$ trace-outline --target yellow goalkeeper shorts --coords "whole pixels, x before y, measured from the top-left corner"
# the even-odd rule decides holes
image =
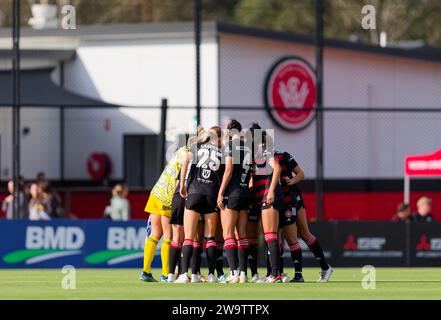
[[[172,207],[163,205],[163,204],[155,195],[151,194],[150,195],[144,211],[148,213],[153,214],[170,217],[171,215],[171,208]]]

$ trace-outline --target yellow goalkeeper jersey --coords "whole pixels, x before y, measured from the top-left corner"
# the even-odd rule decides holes
[[[171,207],[172,199],[178,182],[180,170],[181,170],[182,162],[188,151],[188,147],[181,147],[173,154],[172,158],[168,163],[162,173],[151,192],[163,205],[167,207]]]

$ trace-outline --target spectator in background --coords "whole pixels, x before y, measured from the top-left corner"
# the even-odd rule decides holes
[[[127,199],[129,191],[127,186],[123,184],[117,184],[112,190],[112,197],[110,202],[110,206],[107,207],[105,211],[105,216],[111,220],[120,221],[125,221],[129,220],[130,212],[130,205],[128,199]]]
[[[400,203],[397,208],[397,210],[395,214],[392,219],[393,222],[397,222],[404,221],[402,222],[410,221],[411,217],[411,208],[408,204],[402,203]]]
[[[46,209],[47,214],[52,218],[60,218],[61,200],[55,192],[50,184],[47,180],[40,180],[37,185],[38,185],[38,192],[41,197],[41,201],[44,205]]]
[[[417,212],[414,213],[412,217],[412,221],[423,222],[429,222],[433,221],[433,217],[431,213],[432,207],[432,201],[430,198],[426,197],[422,197],[418,200],[417,205]]]
[[[47,213],[47,209],[44,202],[42,198],[41,190],[37,184],[38,183],[32,183],[29,187],[29,194],[30,198],[29,203],[29,219],[32,220],[50,220],[50,216]]]
[[[9,180],[7,187],[9,194],[4,200],[1,207],[1,210],[6,213],[6,219],[13,219],[13,214],[14,184],[14,180]],[[28,219],[28,209],[27,200],[24,192],[22,183],[20,183],[19,192],[19,208],[18,219]]]
[[[36,177],[36,182],[37,184],[43,182],[48,182],[48,181],[44,172],[39,172]]]

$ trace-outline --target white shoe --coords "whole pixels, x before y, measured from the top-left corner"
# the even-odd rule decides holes
[[[270,277],[265,277],[263,278],[258,280],[257,283],[269,283],[270,281]]]
[[[207,282],[210,283],[218,283],[218,281],[215,275],[214,274],[210,274],[209,273]]]
[[[227,278],[226,283],[238,283],[239,281],[239,276],[237,275],[231,275]]]
[[[326,270],[322,270],[320,273],[320,277],[317,282],[322,283],[328,282],[333,271],[332,267],[330,265],[329,268]]]
[[[259,283],[260,279],[258,274],[254,274],[256,275],[253,275],[251,280],[249,281],[252,283]]]
[[[197,275],[200,280],[200,282],[206,283],[207,281],[207,280],[204,275],[198,273]]]
[[[289,278],[288,274],[284,273],[281,274],[282,278],[282,283],[286,283],[290,282],[291,279]]]
[[[168,276],[167,281],[169,283],[174,283],[172,282],[176,281],[176,275],[172,273],[171,272]]]
[[[202,283],[202,281],[199,276],[199,275],[196,274],[192,274],[191,277],[191,283]]]
[[[190,279],[186,273],[179,275],[179,277],[173,282],[176,283],[189,283],[190,281]]]
[[[247,277],[245,273],[246,272],[240,272],[239,281],[239,283],[247,283],[248,281]]]

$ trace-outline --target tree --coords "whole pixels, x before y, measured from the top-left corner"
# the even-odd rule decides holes
[[[368,43],[378,43],[379,34],[382,30],[387,33],[389,41],[412,40],[421,39],[433,46],[441,47],[441,29],[438,24],[441,19],[441,0],[359,0],[323,0],[325,4],[325,36],[345,40],[356,35],[359,40]],[[227,21],[249,26],[313,35],[315,26],[315,0],[202,0],[203,6],[203,12],[202,16],[204,20],[214,20]],[[194,6],[192,0],[45,0],[43,1],[60,5],[71,4],[77,8],[77,24],[130,23],[169,21],[192,21]],[[377,30],[364,31],[361,25],[362,14],[360,9],[368,3],[374,5],[376,9],[377,19]],[[11,24],[10,14],[12,0],[1,0],[0,5],[0,26],[7,26]],[[30,15],[30,5],[44,0],[22,1],[22,24],[26,26]]]

